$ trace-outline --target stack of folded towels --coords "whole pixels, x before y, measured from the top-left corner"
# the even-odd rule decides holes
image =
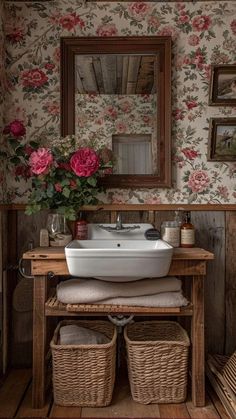
[[[124,305],[133,306],[156,307],[178,307],[185,306],[189,303],[182,293],[182,281],[175,277],[165,277],[163,278],[156,278],[146,279],[130,282],[108,282],[96,279],[70,279],[59,283],[57,287],[57,300],[66,304],[103,304]]]

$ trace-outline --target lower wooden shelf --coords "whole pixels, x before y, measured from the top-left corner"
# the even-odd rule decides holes
[[[45,304],[45,316],[66,316],[91,315],[126,314],[139,314],[143,316],[147,315],[164,316],[162,315],[171,316],[193,316],[193,308],[192,303],[185,307],[157,307],[144,307],[117,305],[91,304],[64,304],[58,301],[55,294],[49,298]]]

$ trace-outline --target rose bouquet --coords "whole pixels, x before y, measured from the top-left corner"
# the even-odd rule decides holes
[[[33,181],[26,209],[26,213],[30,215],[43,209],[54,209],[65,216],[68,220],[74,220],[79,209],[83,205],[94,204],[98,203],[97,194],[101,192],[101,188],[98,184],[98,178],[108,175],[112,173],[113,159],[113,155],[111,150],[104,146],[100,147],[92,144],[81,143],[79,139],[74,135],[70,135],[53,141],[49,147],[44,147],[33,141],[25,143],[24,138],[26,131],[24,126],[21,121],[16,120],[5,127],[3,132],[7,137],[7,152],[0,153],[6,157],[9,164],[13,166],[16,181],[22,179]]]

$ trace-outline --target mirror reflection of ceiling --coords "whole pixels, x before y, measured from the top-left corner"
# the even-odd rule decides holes
[[[118,94],[122,95],[127,94],[152,94],[156,93],[157,56],[151,55],[119,55],[105,54],[103,55],[78,55],[75,57],[76,93],[85,94]]]

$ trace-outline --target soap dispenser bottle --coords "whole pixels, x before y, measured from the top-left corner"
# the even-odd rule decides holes
[[[195,243],[195,229],[192,223],[191,224],[191,219],[190,212],[185,212],[184,216],[184,220],[181,226],[180,233],[180,246],[184,248],[189,248],[194,247]]]

